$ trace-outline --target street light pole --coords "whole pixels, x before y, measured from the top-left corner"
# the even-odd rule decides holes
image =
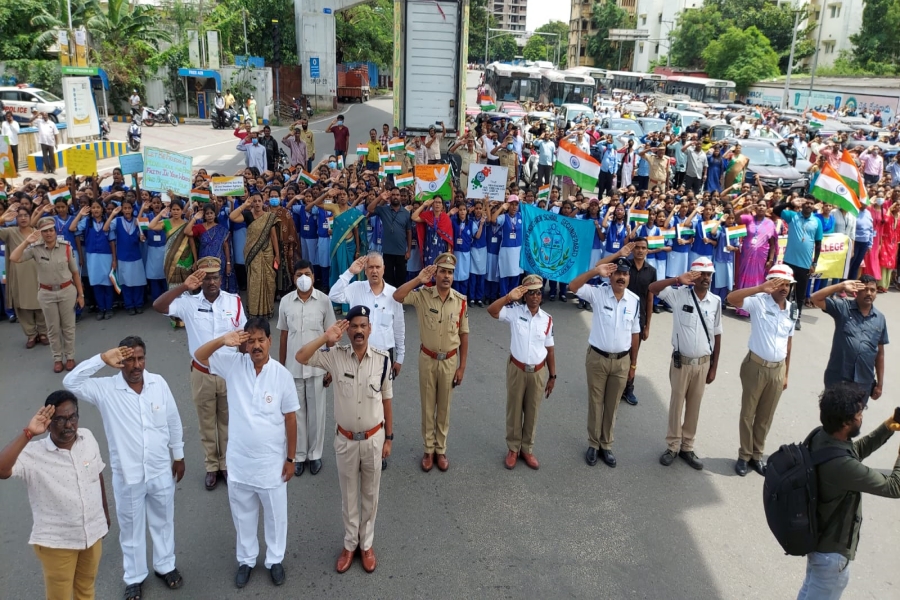
[[[798,25],[800,12],[799,10],[794,10],[794,23],[791,47],[789,58],[789,62],[787,70],[781,106],[782,110],[787,109],[789,104],[790,82],[792,73]]]
[[[488,64],[489,53],[488,55],[489,43],[489,37],[490,13],[485,8],[486,14],[486,19],[485,42],[485,68]]]
[[[245,52],[247,63],[245,63],[249,65],[249,54],[248,47],[247,30],[246,13],[246,9],[242,9],[243,21],[243,28],[244,38]]]

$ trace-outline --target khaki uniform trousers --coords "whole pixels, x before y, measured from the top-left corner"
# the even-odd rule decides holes
[[[614,439],[613,431],[618,407],[627,382],[630,366],[630,356],[626,355],[618,359],[604,357],[588,347],[586,358],[587,386],[589,395],[588,410],[588,434],[589,444],[591,448],[611,450]]]
[[[671,391],[666,442],[668,449],[676,453],[680,451],[689,452],[693,450],[695,437],[698,424],[700,407],[710,366],[708,355],[703,363],[690,365],[683,363],[681,368],[675,368],[671,362],[669,372]]]
[[[506,439],[509,450],[515,452],[522,451],[532,455],[540,405],[543,398],[549,373],[546,365],[539,371],[532,373],[526,373],[508,360],[507,372]]]
[[[422,420],[422,434],[425,453],[446,454],[447,438],[449,427],[449,414],[453,391],[452,382],[457,366],[456,357],[439,361],[419,351],[419,378]]]
[[[374,528],[379,498],[380,482],[382,471],[382,451],[385,439],[384,427],[367,440],[358,441],[350,440],[339,432],[335,433],[334,446],[342,500],[342,515],[345,532],[344,545],[345,550],[354,551],[358,546],[364,551],[372,548],[374,540]]]
[[[213,375],[203,373],[192,367],[190,376],[191,390],[198,417],[200,437],[204,451],[206,472],[213,472],[221,470],[227,470],[226,461],[226,455],[228,432],[228,412],[226,383],[223,378]]]
[[[38,545],[33,546],[34,551],[42,564],[47,600],[95,600],[95,581],[102,553],[102,540],[98,540],[89,548],[82,550],[50,548]]]
[[[45,318],[42,310],[26,309],[15,307],[14,311],[17,319],[21,327],[27,338],[31,339],[41,335],[47,335],[47,328]],[[74,309],[74,301],[73,303],[73,311]]]
[[[75,308],[77,296],[77,291],[73,284],[57,291],[40,289],[38,293],[38,299],[46,325],[46,330],[54,360],[63,362],[68,359],[74,359],[76,323]]]
[[[766,438],[783,389],[786,365],[783,361],[775,366],[767,367],[757,362],[759,358],[748,353],[741,365],[740,374],[742,385],[742,400],[739,426],[740,442],[739,458],[745,460],[762,458]]]

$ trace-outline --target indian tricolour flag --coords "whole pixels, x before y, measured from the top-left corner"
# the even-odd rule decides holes
[[[661,229],[660,233],[662,238],[666,239],[673,240],[676,238],[676,232],[675,228],[670,228],[666,229]]]
[[[389,161],[390,159],[390,153],[384,152],[380,152],[379,155],[379,159],[380,163],[385,163]]]
[[[402,151],[405,146],[404,140],[400,138],[392,138],[388,143],[388,150],[393,153],[397,151]]]
[[[719,222],[714,220],[705,221],[702,226],[703,228],[704,234],[707,238],[711,234],[714,229],[719,226]]]
[[[149,219],[145,217],[140,217],[142,218],[138,218],[138,224],[142,232],[146,233],[149,229],[150,219]]]
[[[316,183],[316,179],[307,171],[301,168],[300,169],[298,175],[298,180],[302,180],[310,186],[314,185]]]
[[[71,193],[69,187],[60,187],[48,193],[48,197],[51,204],[53,204],[59,199],[64,199],[67,203],[71,201]]]
[[[386,174],[398,174],[402,172],[402,167],[401,163],[397,162],[385,162],[384,165],[384,170]]]
[[[643,210],[631,210],[629,213],[629,220],[633,222],[640,223],[647,223],[649,219],[649,211]]]
[[[210,201],[209,191],[204,189],[195,189],[197,188],[191,190],[190,195],[190,201],[194,202],[207,203]]]
[[[407,148],[409,149],[406,149],[406,155],[410,160],[414,161],[415,159],[415,150],[411,148]]]
[[[600,163],[595,160],[587,153],[568,141],[562,140],[559,145],[557,160],[554,167],[554,174],[566,176],[573,180],[577,186],[590,191],[597,185],[600,169]]]
[[[816,198],[824,202],[845,209],[856,217],[863,208],[858,198],[845,184],[840,174],[826,161],[810,193]]]
[[[395,176],[394,182],[397,187],[402,187],[409,186],[415,183],[415,177],[411,174],[406,174]]]
[[[344,164],[344,159],[342,155],[338,155],[337,158],[336,165],[337,163],[337,168],[342,170],[344,168],[345,162]]]
[[[695,235],[694,227],[678,225],[677,228],[678,237],[691,237]]]
[[[439,164],[435,165],[415,165],[416,192],[416,197],[425,200],[429,200],[439,195],[444,201],[449,200],[452,194],[452,190],[450,176],[450,166],[445,164]]]
[[[495,102],[487,95],[481,95],[478,102],[481,109],[485,111],[494,110],[496,106]]]
[[[842,154],[840,162],[838,166],[837,171],[844,183],[857,198],[860,205],[868,205],[868,199],[867,193],[862,176],[853,159],[849,152],[845,149]]]
[[[745,225],[726,227],[726,233],[729,240],[736,240],[747,236],[748,233]]]
[[[661,249],[665,247],[665,238],[662,236],[650,236],[646,238],[649,250],[656,250]]]
[[[537,199],[548,199],[550,192],[551,188],[550,184],[545,184],[547,185],[540,186],[537,195]]]
[[[363,156],[368,154],[368,147],[365,145],[358,145],[357,148],[356,152],[357,156]]]
[[[811,111],[809,115],[809,126],[819,128],[824,126],[826,121],[828,117],[826,113],[822,113],[817,111]]]

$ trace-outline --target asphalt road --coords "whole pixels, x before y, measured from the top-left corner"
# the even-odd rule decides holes
[[[739,364],[746,352],[749,324],[727,313],[718,378],[705,392],[696,447],[707,468],[698,473],[680,461],[668,468],[660,466],[667,420],[671,318],[665,314],[653,316],[650,339],[641,349],[637,374],[637,407],[621,404],[616,431],[617,468],[585,465],[587,394],[583,367],[591,315],[571,305],[544,304],[554,318],[559,379],[554,394],[543,403],[535,451],[543,466],[535,473],[521,463],[511,472],[503,468],[505,399],[504,368],[509,345],[509,328],[489,318],[484,309],[472,308],[469,366],[453,401],[449,442],[450,471],[424,474],[418,467],[421,450],[416,353],[418,330],[414,312],[406,311],[408,358],[394,391],[394,454],[383,477],[376,531],[377,572],[368,576],[357,562],[344,576],[333,571],[342,543],[340,496],[333,455],[328,441],[321,474],[305,474],[289,483],[289,523],[285,587],[275,588],[262,568],[256,569],[247,589],[233,588],[235,536],[224,485],[209,493],[203,487],[203,460],[189,388],[185,332],[169,328],[167,319],[150,311],[134,318],[119,312],[112,321],[84,320],[78,327],[78,359],[109,349],[129,333],[143,335],[148,347],[147,369],[165,375],[178,402],[185,432],[186,476],[176,491],[176,553],[186,585],[171,593],[152,575],[144,587],[145,599],[173,598],[196,599],[255,597],[282,599],[312,596],[331,598],[509,598],[794,599],[806,569],[804,559],[785,557],[767,528],[761,504],[762,478],[753,473],[742,479],[731,470],[737,453],[740,400]],[[812,309],[803,316],[804,329],[795,335],[790,384],[777,409],[767,448],[802,439],[818,422],[817,400],[833,329],[830,318]],[[20,326],[2,323],[0,353],[0,445],[19,433],[50,391],[60,388],[62,376],[54,375],[48,348],[25,349]],[[900,537],[900,503],[867,495],[860,548],[845,598],[898,598],[897,541]],[[42,598],[40,566],[27,542],[32,522],[24,486],[20,481],[0,482],[0,600]],[[173,135],[188,153],[236,165],[230,134],[196,127],[154,129],[151,135]],[[120,598],[123,587],[115,514],[98,576],[97,598]],[[389,100],[377,100],[351,109],[346,119],[353,135],[389,118]],[[865,415],[864,434],[886,418],[900,402],[889,367],[885,394]],[[101,421],[94,407],[82,405],[80,426],[93,430],[108,458]],[[888,473],[899,450],[896,437],[866,462]],[[900,295],[891,292],[876,301],[891,323],[900,312]],[[895,344],[887,346],[887,365],[900,357]],[[334,426],[329,391],[329,427]]]

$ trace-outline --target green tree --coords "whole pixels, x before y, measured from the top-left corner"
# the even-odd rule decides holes
[[[738,94],[745,94],[751,85],[761,80],[776,77],[780,74],[778,67],[778,55],[772,48],[768,39],[755,27],[742,30],[731,26],[726,32],[707,46],[703,53],[707,73],[714,78],[734,80]]]
[[[508,62],[513,60],[518,53],[519,49],[514,36],[510,34],[503,34],[498,37],[490,41],[489,50],[489,61],[495,61]]]
[[[335,18],[336,24],[337,54],[339,62],[371,61],[382,66],[393,64],[393,3],[389,0],[376,0],[369,4],[359,5],[342,12]]]
[[[535,29],[536,32],[557,34],[560,37],[556,38],[546,36],[542,36],[545,43],[551,51],[551,56],[556,56],[557,42],[559,45],[559,61],[558,68],[563,71],[567,66],[567,53],[569,28],[567,24],[561,21],[553,20]]]
[[[486,27],[496,28],[496,19],[486,10],[487,0],[470,0],[469,32],[468,55],[468,62],[475,63],[480,63],[484,61],[485,55],[485,39]]]
[[[896,34],[900,28],[900,0],[867,0],[863,9],[861,28],[858,33],[849,37],[853,45],[853,61],[857,66],[872,70],[884,70],[886,65],[896,65],[900,60],[900,37]]]
[[[714,3],[706,3],[702,8],[683,11],[677,20],[675,27],[671,32],[669,38],[671,49],[671,64],[677,66],[691,68],[703,68],[703,59],[702,55],[709,43],[718,38],[727,28],[720,11]]]
[[[548,48],[544,40],[544,37],[539,35],[532,35],[526,43],[523,49],[523,56],[526,60],[533,61],[547,60],[548,56]],[[555,56],[555,49],[554,51],[554,58]]]
[[[203,27],[207,29],[215,29],[220,32],[221,42],[226,55],[244,54],[244,16],[246,12],[246,37],[249,55],[263,57],[267,64],[272,64],[274,57],[272,38],[272,19],[277,20],[280,29],[282,64],[298,64],[295,26],[294,5],[292,0],[220,0],[212,10],[203,14]],[[189,6],[194,3],[189,0],[179,0]],[[336,15],[336,27],[339,27],[340,15]],[[211,2],[204,2],[204,7],[215,4]],[[341,38],[338,32],[338,44]]]
[[[615,69],[618,63],[619,51],[619,44],[626,44],[626,48],[623,48],[623,64],[631,63],[627,59],[633,49],[633,44],[629,42],[611,42],[607,40],[610,29],[629,29],[634,27],[635,21],[626,11],[618,6],[614,0],[603,0],[594,3],[592,13],[592,22],[597,31],[594,36],[590,37],[587,42],[587,54],[593,58],[596,66],[609,69]]]

